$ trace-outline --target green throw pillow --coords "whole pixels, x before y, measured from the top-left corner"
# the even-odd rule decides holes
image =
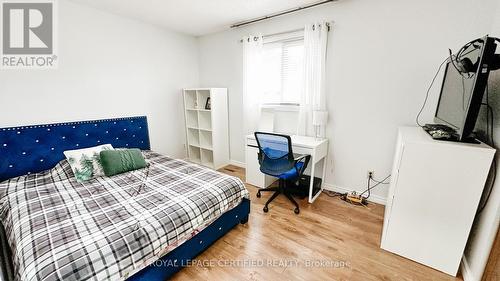
[[[103,169],[105,175],[109,177],[118,174],[139,169],[144,168],[147,166],[146,162],[140,150],[138,149],[125,149],[121,150],[111,150],[101,151],[100,156]]]

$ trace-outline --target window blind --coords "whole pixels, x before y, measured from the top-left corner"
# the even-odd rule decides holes
[[[302,90],[303,70],[303,40],[299,40],[301,41],[284,42],[282,48],[282,57],[281,64],[282,74],[281,78],[282,84],[282,102],[300,102],[300,94]]]
[[[263,103],[298,103],[303,89],[303,54],[304,52],[303,39],[286,40],[264,44],[264,65],[263,76],[264,98]]]

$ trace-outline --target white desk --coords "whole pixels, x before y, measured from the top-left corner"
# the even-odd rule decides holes
[[[311,175],[311,181],[309,189],[309,196],[308,200],[310,204],[321,194],[325,177],[328,151],[328,139],[317,140],[315,137],[311,137],[291,135],[293,152],[299,154],[306,154],[312,156],[305,173]],[[262,188],[268,187],[270,185],[277,179],[266,175],[260,172],[260,166],[258,160],[258,154],[259,150],[254,135],[246,135],[246,182],[257,187]],[[322,185],[320,190],[313,195],[313,190],[314,178],[317,174],[318,170],[321,170]],[[320,167],[316,167],[319,163]]]

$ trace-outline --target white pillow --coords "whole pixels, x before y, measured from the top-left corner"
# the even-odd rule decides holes
[[[68,161],[75,176],[77,181],[80,182],[86,181],[97,177],[104,176],[104,174],[100,159],[100,152],[104,150],[112,150],[113,148],[111,144],[107,144],[99,146],[76,150],[64,151],[64,154]]]

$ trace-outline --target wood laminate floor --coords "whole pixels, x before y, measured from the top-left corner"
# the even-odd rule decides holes
[[[268,214],[262,211],[263,205],[271,194],[264,192],[262,198],[256,198],[257,187],[246,185],[251,195],[251,212],[248,224],[237,226],[196,258],[196,265],[182,269],[172,280],[460,280],[425,266],[380,249],[380,242],[382,230],[384,206],[371,203],[368,207],[354,206],[323,194],[312,204],[307,204],[307,199],[299,200],[301,211],[299,215],[294,214],[292,205],[284,196],[280,196],[271,203]],[[244,181],[245,170],[235,166],[227,166],[222,172],[239,177]]]

